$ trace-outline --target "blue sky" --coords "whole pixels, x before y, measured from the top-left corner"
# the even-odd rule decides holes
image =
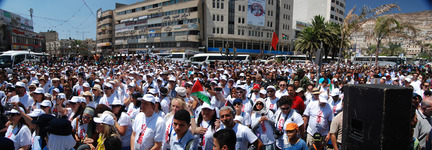
[[[119,3],[131,4],[141,0],[0,0],[0,8],[25,17],[30,19],[29,9],[33,7],[33,23],[35,32],[40,32],[50,30],[58,31],[60,39],[65,39],[70,37],[74,39],[85,39],[90,38],[95,39],[96,35],[96,12],[100,7],[103,10],[114,9],[116,2]],[[346,0],[346,13],[355,5],[359,8],[365,5],[367,5],[373,8],[384,4],[395,3],[399,5],[402,13],[422,11],[431,9],[431,0]]]

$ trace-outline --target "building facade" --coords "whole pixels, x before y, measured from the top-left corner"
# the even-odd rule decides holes
[[[46,32],[40,32],[40,34],[43,34],[45,36],[46,40],[46,42],[57,41],[59,40],[58,35],[59,34],[55,31],[53,30],[49,30]]]
[[[252,0],[246,1],[224,0],[148,0],[128,5],[116,4],[116,9],[112,12],[114,22],[111,29],[112,33],[105,36],[109,37],[113,37],[113,47],[117,52],[124,53],[145,53],[149,49],[155,52],[193,51],[208,52],[217,52],[224,51],[227,46],[230,52],[245,53],[251,54],[256,56],[262,54],[279,54],[286,53],[291,47],[292,32],[293,0]],[[102,39],[99,28],[111,21],[103,23],[104,19],[98,19],[98,33],[97,37],[98,48],[103,45]],[[279,38],[279,43],[276,50],[270,47],[274,31]],[[101,16],[104,16],[106,12],[101,12]]]
[[[106,53],[107,51],[108,53],[113,51],[114,28],[114,21],[113,10],[107,10],[102,12],[101,8],[97,12],[97,30],[96,43],[96,47],[97,51]]]
[[[0,49],[1,51],[14,50],[27,50],[29,49],[36,52],[45,52],[45,35],[33,32],[33,21],[29,19],[23,17],[7,11],[0,9]]]
[[[292,34],[293,36],[297,36],[300,31],[306,26],[310,25],[311,21],[316,15],[320,15],[327,21],[338,23],[342,24],[345,18],[345,14],[346,6],[345,7],[346,0],[294,0],[293,21],[293,27],[294,29]]]

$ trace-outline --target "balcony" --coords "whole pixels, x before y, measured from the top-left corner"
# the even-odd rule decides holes
[[[101,35],[97,35],[97,38],[98,40],[102,39],[113,38],[113,34],[103,34]]]
[[[109,23],[112,23],[113,21],[113,19],[105,19],[99,22],[97,22],[97,26]]]

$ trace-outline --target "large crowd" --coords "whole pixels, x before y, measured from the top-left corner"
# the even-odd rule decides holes
[[[0,70],[0,143],[1,149],[65,150],[74,149],[82,150],[89,149],[159,150],[176,149],[234,149],[238,150],[255,149],[275,150],[280,149],[311,149],[318,150],[330,148],[338,150],[342,143],[343,102],[344,96],[343,86],[351,84],[384,84],[413,88],[413,105],[417,108],[412,131],[413,138],[411,148],[416,149],[430,148],[430,143],[427,139],[431,130],[432,102],[430,87],[431,73],[429,66],[419,65],[375,66],[346,63],[333,63],[322,65],[320,73],[317,65],[311,63],[301,64],[292,63],[288,61],[264,63],[256,62],[243,63],[229,62],[215,62],[210,64],[194,65],[148,57],[128,57],[126,58],[105,58],[105,60],[73,59],[51,59],[31,64],[26,63],[10,68]]]

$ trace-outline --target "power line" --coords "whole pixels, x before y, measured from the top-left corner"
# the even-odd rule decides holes
[[[97,17],[96,16],[87,4],[84,0],[82,0],[83,2],[93,15],[93,16]]]

